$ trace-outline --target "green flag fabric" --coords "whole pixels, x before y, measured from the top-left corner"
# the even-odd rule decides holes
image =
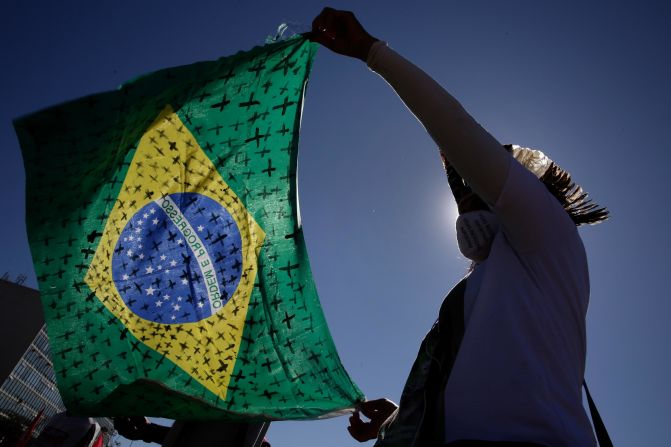
[[[297,213],[296,168],[299,128],[305,90],[316,46],[299,36],[218,60],[162,70],[130,81],[115,91],[91,96],[20,118],[14,124],[22,147],[27,180],[27,226],[61,395],[70,411],[92,415],[149,415],[180,419],[254,420],[315,418],[336,414],[354,406],[363,396],[344,370],[328,330],[315,289]]]

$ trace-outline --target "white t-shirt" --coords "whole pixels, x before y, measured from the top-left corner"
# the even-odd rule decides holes
[[[574,224],[558,202],[538,179],[510,156],[500,157],[506,150],[465,112],[459,103],[423,72],[382,43],[376,43],[369,54],[368,65],[388,82],[422,123],[450,162],[479,195],[489,203],[501,222],[501,229],[495,238],[488,258],[478,266],[468,279],[464,305],[465,333],[445,391],[445,443],[461,439],[478,440],[533,442],[553,446],[595,446],[592,429],[583,407],[581,389],[586,355],[585,322],[589,293],[589,281],[585,251]]]
[[[556,200],[535,177],[513,160],[503,190],[493,210],[501,220],[502,230],[496,235],[488,258],[475,268],[468,280],[464,300],[464,336],[445,391],[445,442],[467,439],[534,442],[553,446],[595,446],[592,429],[582,404],[582,385],[586,352],[585,321],[589,292],[589,281],[585,251],[574,224]]]

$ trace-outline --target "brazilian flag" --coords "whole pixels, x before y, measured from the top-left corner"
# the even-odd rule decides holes
[[[32,254],[38,278],[59,389],[69,411],[91,415],[151,415],[179,419],[261,420],[315,418],[347,410],[363,397],[342,366],[327,327],[312,278],[298,217],[296,181],[298,134],[306,85],[316,46],[299,36],[218,60],[162,70],[128,82],[115,91],[90,96],[18,119],[14,124],[22,147],[27,180],[27,225]]]

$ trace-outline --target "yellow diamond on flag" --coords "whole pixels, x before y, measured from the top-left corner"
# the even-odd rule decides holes
[[[209,390],[224,400],[240,344],[249,301],[257,272],[257,259],[265,234],[221,175],[171,107],[167,106],[142,136],[116,200],[85,278],[86,283],[108,310],[114,314],[134,337],[178,366]]]

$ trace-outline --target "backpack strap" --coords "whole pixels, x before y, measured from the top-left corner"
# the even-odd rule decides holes
[[[613,444],[610,438],[606,428],[593,400],[587,386],[586,382],[583,379],[583,386],[585,390],[587,398],[591,416],[599,446],[602,447],[613,447]]]

